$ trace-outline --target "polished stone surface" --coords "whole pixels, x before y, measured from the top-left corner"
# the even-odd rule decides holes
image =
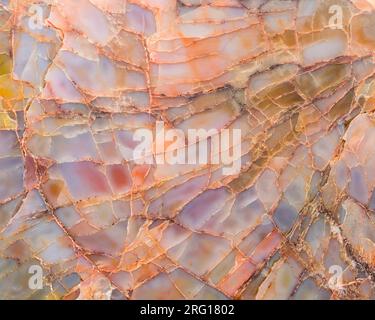
[[[37,0],[0,0],[0,299],[375,299],[375,0]],[[133,137],[139,128],[154,132],[158,122],[185,135],[190,129],[241,130],[240,153],[236,158],[240,171],[224,175],[223,163],[139,163],[133,153],[139,144]],[[183,141],[183,150],[191,151],[191,145]]]

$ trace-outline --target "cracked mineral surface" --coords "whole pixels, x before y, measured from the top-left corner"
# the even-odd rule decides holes
[[[375,299],[375,0],[0,0],[0,299]],[[154,132],[157,122],[186,134],[189,130],[241,130],[239,172],[224,175],[222,163],[139,163],[133,153],[141,143],[133,138],[139,128]],[[187,142],[181,148],[192,150]],[[152,145],[151,156],[158,156]],[[214,138],[208,134],[203,143]]]

